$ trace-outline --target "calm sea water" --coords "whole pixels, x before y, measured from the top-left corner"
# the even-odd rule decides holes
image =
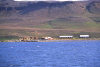
[[[100,40],[94,40],[92,41],[76,41],[60,42],[11,42],[13,43],[9,42],[1,42],[0,45],[0,67],[100,67]]]

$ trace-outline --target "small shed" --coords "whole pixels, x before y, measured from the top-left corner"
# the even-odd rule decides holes
[[[73,36],[59,36],[59,38],[73,38]]]
[[[43,37],[40,39],[47,40],[53,40],[53,38],[51,37]]]
[[[80,35],[80,38],[89,38],[91,36],[89,35]]]

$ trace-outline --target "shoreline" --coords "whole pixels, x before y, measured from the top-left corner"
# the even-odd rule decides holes
[[[100,39],[60,39],[56,40],[44,40],[39,42],[59,42],[72,41],[77,41],[88,40],[88,41],[93,40],[100,40]]]
[[[13,40],[8,40],[0,41],[1,42],[63,42],[68,41],[72,41],[81,40],[79,41],[84,40],[89,40],[87,41],[92,40],[100,40],[100,38],[96,38],[84,39],[80,38],[82,39],[77,38],[79,39],[60,39],[48,40],[37,40],[29,41],[25,41]]]

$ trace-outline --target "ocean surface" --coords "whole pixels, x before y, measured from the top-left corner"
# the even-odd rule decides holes
[[[0,67],[100,67],[100,40],[81,41],[81,40],[79,41],[75,40],[77,41],[73,41],[57,42],[0,42]]]

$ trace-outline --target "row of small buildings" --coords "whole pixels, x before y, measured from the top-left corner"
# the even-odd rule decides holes
[[[43,40],[53,40],[55,38],[51,37],[40,37],[42,38],[34,37],[22,37],[22,38],[18,40],[23,41],[30,41]],[[69,35],[65,36],[60,36],[56,38],[63,39],[68,38],[66,39],[71,38],[76,38],[75,36],[71,35],[67,36]],[[90,35],[79,35],[77,38],[90,38]]]
[[[40,38],[36,37],[32,37],[26,36],[28,37],[22,37],[18,40],[21,41],[25,41],[25,42],[29,41],[33,41],[44,40],[53,40],[53,38],[51,37],[42,37]]]
[[[90,35],[79,35],[78,38],[90,38]],[[69,36],[59,36],[59,38],[73,38],[75,36],[71,35]]]

